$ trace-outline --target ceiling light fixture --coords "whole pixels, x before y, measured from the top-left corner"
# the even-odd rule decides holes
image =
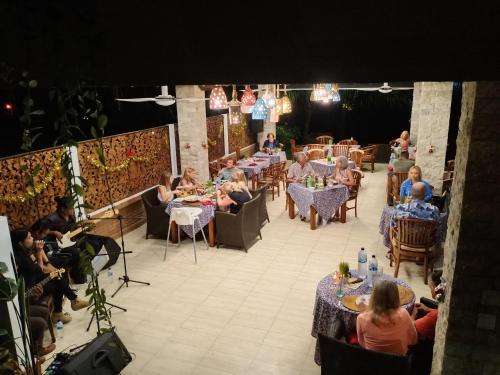
[[[263,99],[259,98],[260,99],[257,99],[252,109],[252,119],[257,120],[264,120],[267,118],[268,110]]]
[[[226,95],[222,86],[218,85],[212,89],[210,96],[210,101],[209,108],[212,110],[218,110],[227,109],[228,107],[227,99]]]
[[[241,123],[241,119],[242,115],[241,110],[241,103],[237,100],[237,96],[236,85],[233,85],[232,98],[230,102],[228,103],[229,109],[229,123],[233,125],[237,125]]]

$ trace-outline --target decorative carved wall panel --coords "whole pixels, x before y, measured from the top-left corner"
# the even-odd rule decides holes
[[[256,137],[251,131],[249,125],[250,115],[246,114],[242,114],[242,120],[241,124],[237,125],[228,125],[229,135],[229,152],[232,153],[239,147],[240,149],[250,145],[256,142]]]
[[[86,191],[86,201],[93,206],[95,210],[110,204],[110,199],[115,202],[158,184],[161,173],[165,171],[171,171],[168,131],[167,126],[103,138],[104,155],[107,167],[118,168],[126,162],[127,158],[134,156],[149,159],[145,161],[131,161],[126,168],[116,171],[107,171],[107,182],[104,174],[88,158],[98,159],[95,151],[98,144],[97,140],[84,142],[78,144],[78,151],[81,175],[88,179],[89,185]]]
[[[38,151],[30,154],[24,154],[9,158],[0,159],[0,196],[4,197],[8,195],[13,195],[17,196],[26,192],[29,185],[26,182],[27,173],[22,170],[22,165],[27,165],[29,170],[33,171],[36,165],[40,165],[40,171],[34,178],[35,185],[42,184],[44,179],[54,167],[54,165],[61,153],[63,148],[59,147]],[[65,179],[60,175],[59,171],[54,171],[52,180],[37,196],[24,202],[6,202],[0,201],[0,215],[8,217],[9,225],[11,229],[31,226],[36,220],[49,214],[55,210],[56,206],[54,199],[57,196],[63,196],[65,189]]]
[[[217,116],[207,117],[207,138],[209,147],[208,150],[208,155],[209,161],[213,161],[220,158],[224,156],[225,152],[224,145],[224,117],[221,115]]]

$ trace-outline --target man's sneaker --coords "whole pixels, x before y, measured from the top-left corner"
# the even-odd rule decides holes
[[[60,320],[63,324],[69,323],[72,319],[71,315],[69,313],[59,312],[55,312],[53,313],[52,314],[52,321],[55,323]]]
[[[88,300],[81,300],[77,298],[71,301],[71,307],[73,311],[76,311],[87,307],[91,304],[90,303]]]

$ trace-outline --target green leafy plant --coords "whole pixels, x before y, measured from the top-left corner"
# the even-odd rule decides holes
[[[339,265],[339,273],[341,277],[346,278],[349,276],[349,264],[346,262],[340,262]]]

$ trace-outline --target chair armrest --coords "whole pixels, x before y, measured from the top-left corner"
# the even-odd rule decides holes
[[[438,302],[432,299],[430,299],[426,297],[421,297],[420,299],[420,303],[430,308],[437,309],[438,307]]]
[[[241,215],[238,215],[227,212],[217,211],[215,213],[215,221],[216,225],[227,226],[231,227],[235,225],[237,222],[241,221]]]

